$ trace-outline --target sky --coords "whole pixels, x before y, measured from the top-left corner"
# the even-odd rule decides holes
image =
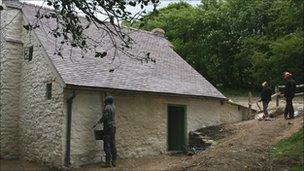
[[[160,0],[160,5],[156,8],[158,9],[163,8],[169,5],[170,3],[179,2],[179,0]],[[139,6],[133,7],[129,6],[128,5],[127,10],[131,10],[129,11],[133,13],[131,14],[135,14],[141,10]],[[194,6],[198,5],[201,1],[199,0],[190,0],[186,1],[186,2]],[[151,4],[149,5],[145,8],[146,10],[146,12],[151,12],[153,9],[153,5]]]
[[[179,2],[179,0],[160,0],[160,3],[157,9],[163,8],[169,5],[170,3]],[[20,0],[20,1],[37,5],[37,6],[41,6],[43,4],[47,5],[45,4],[47,3],[43,3],[43,0]],[[127,7],[127,11],[131,12],[133,15],[141,11],[142,9],[141,10],[140,6],[133,7],[128,5]],[[183,0],[190,4],[194,6],[198,5],[201,1],[202,0]],[[151,12],[153,10],[153,6],[154,5],[150,4],[144,8],[146,12]],[[100,19],[104,19],[106,17],[102,16],[99,16]]]

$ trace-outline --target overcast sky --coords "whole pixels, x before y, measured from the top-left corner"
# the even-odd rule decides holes
[[[168,4],[176,2],[179,2],[179,0],[160,0],[160,5],[156,8],[159,9],[168,6]],[[133,7],[131,6],[127,6],[127,11],[131,12],[133,15],[141,11],[142,9],[141,10],[140,6]],[[20,1],[28,3],[35,4],[41,6],[43,4],[47,5],[45,4],[47,3],[42,3],[45,1],[41,0],[20,0]],[[188,3],[194,6],[198,5],[201,1],[199,0],[187,0]],[[145,7],[146,12],[151,12],[153,9],[153,5],[151,4]],[[105,17],[99,16],[102,19]]]

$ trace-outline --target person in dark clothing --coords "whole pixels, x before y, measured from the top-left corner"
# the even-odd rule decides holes
[[[271,90],[267,82],[266,81],[262,83],[262,88],[263,86],[261,93],[261,97],[260,101],[262,101],[263,107],[264,118],[265,116],[266,118],[269,117],[267,109],[268,109],[268,105],[271,100]]]
[[[99,122],[103,124],[104,137],[103,142],[104,140],[104,150],[106,154],[106,165],[109,167],[114,166],[115,168],[116,164],[117,154],[115,138],[116,128],[115,112],[114,99],[112,96],[107,96],[104,103],[105,103],[105,106],[103,111],[103,115]]]
[[[292,102],[293,97],[294,99],[296,88],[296,84],[295,80],[292,79],[292,74],[288,72],[284,72],[283,77],[284,75],[285,83],[284,96],[286,100],[286,105],[284,113],[285,120],[289,114],[289,118],[293,118],[294,116],[294,110]]]

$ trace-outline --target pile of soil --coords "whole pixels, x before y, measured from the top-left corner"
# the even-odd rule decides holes
[[[270,148],[280,140],[289,137],[303,126],[303,117],[302,115],[290,120],[285,120],[281,114],[274,121],[262,121],[252,120],[234,124],[224,125],[224,129],[233,130],[231,135],[221,140],[219,144],[212,148],[202,153],[197,154],[189,161],[181,166],[177,166],[172,170],[270,170],[276,168],[280,170],[283,168],[287,168],[291,165],[296,163],[303,162],[295,159],[290,159],[287,161],[277,161],[273,162],[269,155]],[[214,136],[220,138],[224,136],[218,128],[215,128],[207,131],[211,135],[218,130],[219,135]]]
[[[234,132],[233,130],[227,127],[224,126],[226,125],[218,125],[214,126],[211,126],[200,129],[195,131],[195,132],[199,132],[202,135],[208,137],[213,140],[218,141],[218,140],[226,138],[232,135]]]

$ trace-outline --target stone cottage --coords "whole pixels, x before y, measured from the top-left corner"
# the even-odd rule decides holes
[[[145,31],[129,31],[131,36],[136,42],[132,48],[132,53],[143,51],[149,52],[156,62],[143,63],[131,59],[122,53],[118,53],[113,63],[110,56],[100,59],[89,53],[85,54],[83,59],[79,49],[72,52],[71,57],[62,58],[54,54],[56,42],[53,36],[48,34],[48,28],[38,28],[29,32],[23,26],[34,21],[36,10],[34,6],[15,2],[4,1],[3,8],[0,15],[1,41],[1,92],[1,158],[19,158],[36,161],[40,161],[52,166],[60,168],[66,166],[76,167],[82,164],[100,162],[102,143],[94,140],[92,127],[101,116],[102,105],[106,95],[114,95],[117,111],[117,146],[119,158],[127,158],[161,154],[173,150],[178,150],[187,143],[188,132],[207,126],[230,122],[237,122],[248,118],[245,108],[227,102],[227,98],[223,95],[202,76],[188,64],[172,49],[171,45],[164,37]],[[88,33],[98,35],[97,29],[91,28]],[[71,51],[66,47],[61,53],[67,54]],[[108,72],[113,66],[117,68],[113,72]],[[32,54],[32,59],[28,58],[28,53]],[[52,22],[48,24],[52,27]]]

